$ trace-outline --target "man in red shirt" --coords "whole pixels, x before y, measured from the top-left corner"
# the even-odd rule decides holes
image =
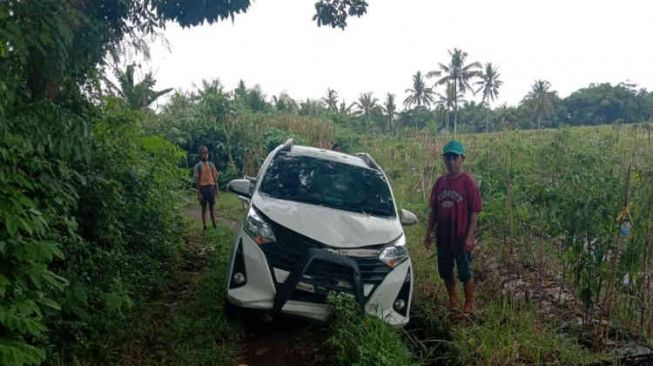
[[[463,170],[463,163],[465,159],[463,144],[455,139],[444,146],[443,151],[444,160],[448,173],[440,177],[433,186],[429,204],[431,209],[424,244],[427,249],[431,249],[433,232],[436,238],[439,276],[444,280],[447,289],[449,300],[448,306],[453,309],[458,307],[458,301],[456,296],[454,274],[453,270],[455,261],[459,279],[464,284],[465,300],[463,311],[470,314],[473,309],[473,296],[474,284],[471,267],[472,253],[475,245],[478,216],[482,208],[482,203],[479,189],[474,178]]]

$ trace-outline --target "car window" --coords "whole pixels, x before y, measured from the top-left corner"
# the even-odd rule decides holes
[[[264,194],[275,198],[315,204],[333,208],[382,216],[395,217],[393,200],[386,179],[379,171],[331,161],[302,156],[296,156],[282,151],[271,162],[266,171],[259,191]]]

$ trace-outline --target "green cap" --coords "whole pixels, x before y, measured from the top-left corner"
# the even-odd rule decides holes
[[[451,154],[464,155],[464,147],[462,143],[460,141],[456,140],[451,140],[450,142],[446,144],[443,148],[443,154]]]

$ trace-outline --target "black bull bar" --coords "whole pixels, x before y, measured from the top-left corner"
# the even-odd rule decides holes
[[[346,256],[333,253],[322,249],[314,248],[309,248],[301,261],[299,261],[294,269],[289,275],[283,284],[278,287],[274,302],[273,312],[279,312],[290,298],[300,282],[308,271],[314,261],[317,260],[341,266],[350,268],[352,273],[351,282],[355,298],[360,307],[360,311],[364,311],[365,299],[363,293],[363,286],[359,267],[357,262]]]

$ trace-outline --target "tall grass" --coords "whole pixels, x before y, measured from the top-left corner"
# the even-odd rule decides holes
[[[416,364],[411,359],[403,342],[398,332],[376,317],[361,314],[360,310],[353,297],[342,294],[335,295],[331,294],[328,299],[332,314],[329,323],[331,335],[327,341],[326,350],[335,364],[339,365],[402,366]]]

